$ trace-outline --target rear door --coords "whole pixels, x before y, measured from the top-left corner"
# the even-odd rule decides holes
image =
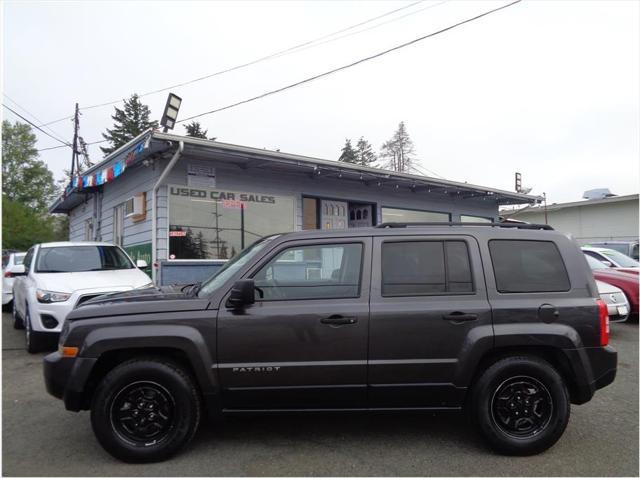
[[[257,291],[256,303],[240,311],[225,308],[226,297],[222,302],[218,318],[218,366],[224,409],[320,409],[366,407],[366,363],[369,314],[369,291],[372,238],[366,237],[323,240],[291,241],[281,245],[244,277],[254,279]]]
[[[492,319],[486,292],[477,242],[470,235],[425,237],[416,236],[380,237],[374,239],[374,265],[372,278],[369,356],[369,386],[370,406],[377,408],[416,407],[460,407],[474,363],[479,354],[491,348],[493,340]]]

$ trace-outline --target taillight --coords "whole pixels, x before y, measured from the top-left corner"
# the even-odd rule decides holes
[[[7,278],[11,278],[13,276],[11,272],[10,271],[6,271],[5,273],[4,271],[4,277]]]
[[[607,306],[603,300],[597,298],[598,312],[599,310],[600,332],[600,346],[604,346],[608,345],[609,341],[609,333],[610,331],[608,310]]]

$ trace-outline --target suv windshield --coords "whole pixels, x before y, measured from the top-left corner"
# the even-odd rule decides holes
[[[610,258],[617,263],[621,267],[630,267],[632,268],[640,266],[640,263],[639,263],[628,256],[612,249],[602,250],[601,253],[603,256]]]
[[[24,258],[26,254],[27,253],[20,253],[14,255],[14,263],[15,265],[19,265],[23,264]]]
[[[79,272],[113,270],[132,269],[134,265],[121,249],[115,246],[95,246],[69,246],[42,248],[39,251],[35,271],[41,273]]]
[[[204,297],[208,295],[224,283],[237,271],[250,260],[272,240],[280,235],[272,235],[264,238],[254,243],[250,246],[242,251],[236,256],[230,260],[212,276],[204,282],[198,292],[198,297]]]

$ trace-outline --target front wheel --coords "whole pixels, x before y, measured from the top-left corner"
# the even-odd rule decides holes
[[[95,392],[91,409],[91,421],[94,432],[101,445],[113,456],[127,462],[153,462],[165,460],[177,452],[190,441],[195,434],[201,417],[201,401],[199,393],[192,378],[180,367],[174,363],[157,359],[133,359],[118,366],[106,375]]]
[[[508,357],[493,364],[484,372],[474,386],[472,392],[472,404],[475,420],[481,432],[495,451],[510,455],[530,455],[542,452],[555,444],[564,432],[570,416],[570,401],[566,386],[560,374],[547,362],[535,357]]]
[[[24,328],[24,324],[23,320],[19,317],[19,315],[17,311],[16,302],[14,299],[12,302],[12,310],[13,328],[19,330],[25,329]]]
[[[33,330],[32,326],[30,313],[28,307],[26,307],[25,312],[24,321],[25,337],[25,341],[26,349],[28,353],[33,354],[43,351],[46,347],[46,342],[44,334]]]

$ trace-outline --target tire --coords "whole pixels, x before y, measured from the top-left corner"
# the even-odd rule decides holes
[[[568,423],[570,414],[570,402],[567,388],[560,374],[547,362],[536,357],[523,356],[503,358],[484,371],[473,387],[471,404],[474,421],[489,444],[497,452],[508,455],[531,455],[540,453],[554,445],[562,435]]]
[[[23,320],[20,317],[17,311],[16,304],[15,306],[15,301],[16,300],[12,301],[12,310],[13,328],[19,330],[25,329]]]
[[[99,384],[93,397],[91,409],[91,422],[94,433],[103,448],[113,456],[125,462],[145,463],[163,461],[175,454],[191,440],[197,431],[201,416],[201,402],[200,395],[192,378],[179,365],[159,358],[139,358],[122,363],[107,374]]]
[[[26,349],[28,353],[33,354],[40,352],[46,349],[46,340],[45,336],[41,333],[33,330],[31,326],[30,312],[27,306],[25,309],[24,325],[25,333],[25,343]]]

